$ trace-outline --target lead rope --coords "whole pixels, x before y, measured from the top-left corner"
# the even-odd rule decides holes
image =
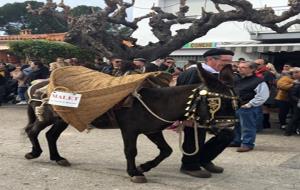
[[[193,128],[194,128],[195,142],[195,151],[191,153],[187,153],[183,150],[182,143],[182,131],[183,131],[185,127],[181,121],[178,127],[179,139],[179,147],[182,153],[185,155],[191,156],[196,154],[199,150],[199,146],[198,141],[199,143],[198,134],[198,129],[197,131],[198,125],[196,121],[194,121]],[[138,99],[141,104],[146,108],[148,112],[152,114],[152,115],[158,119],[167,123],[172,123],[172,124],[176,122],[177,121],[172,121],[166,120],[160,117],[151,110],[145,103],[141,98],[141,96],[136,90],[132,93],[132,97],[133,96]]]
[[[199,145],[198,132],[197,127],[198,129],[198,124],[195,120],[193,126],[194,130],[195,146],[195,151],[191,153],[188,153],[183,150],[182,135],[182,133],[185,127],[183,123],[181,121],[179,127],[178,125],[179,141],[179,146],[180,150],[183,154],[188,156],[192,156],[198,153],[199,151]]]
[[[136,91],[135,91],[131,94],[136,98],[140,101],[140,102],[147,110],[149,112],[158,119],[167,123],[174,123],[177,121],[170,121],[162,118],[153,112],[145,103],[141,98],[141,95]]]

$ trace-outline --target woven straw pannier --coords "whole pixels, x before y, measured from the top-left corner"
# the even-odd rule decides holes
[[[74,108],[58,106],[53,105],[55,112],[67,122],[81,132],[85,130],[92,121],[106,112],[138,88],[147,77],[156,77],[162,74],[161,72],[152,73],[128,75],[127,76],[115,77],[80,66],[68,66],[54,70],[51,74],[47,92],[49,98],[53,91],[71,92],[77,93],[82,95],[80,103],[78,108]]]

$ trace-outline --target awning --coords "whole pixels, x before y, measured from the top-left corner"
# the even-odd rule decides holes
[[[211,48],[203,48],[199,49],[199,48],[190,49],[186,49],[182,48],[182,49],[177,50],[171,53],[170,55],[173,56],[196,56],[203,55],[206,51],[210,49]]]
[[[255,43],[243,42],[245,43],[239,42],[241,43],[229,43],[219,44],[218,47],[234,51],[240,51],[248,53],[253,53],[257,52],[261,53],[274,52],[291,52],[300,51],[300,43],[291,43],[271,44]]]

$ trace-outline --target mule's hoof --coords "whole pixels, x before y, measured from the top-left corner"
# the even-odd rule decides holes
[[[138,166],[137,169],[140,173],[144,173],[144,171],[141,166]]]
[[[72,166],[71,165],[69,161],[65,159],[60,160],[56,161],[57,164],[61,166],[68,167]]]
[[[134,176],[132,177],[131,178],[131,182],[136,183],[147,183],[147,180],[145,176]]]
[[[30,152],[30,153],[25,154],[25,156],[24,157],[29,160],[32,159],[38,158],[40,155],[39,153],[39,155],[35,155]]]

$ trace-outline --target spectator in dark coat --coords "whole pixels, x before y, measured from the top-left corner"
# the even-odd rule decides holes
[[[257,69],[256,73],[255,73],[257,77],[263,79],[267,84],[269,88],[270,95],[268,99],[264,104],[262,107],[263,117],[258,119],[259,123],[258,121],[257,128],[258,126],[258,131],[262,129],[263,128],[269,128],[271,127],[270,120],[270,113],[269,109],[273,104],[274,106],[274,101],[276,94],[276,76],[268,70],[267,63],[264,59],[258,59],[254,61],[256,63],[258,68]],[[259,124],[260,121],[261,124]]]
[[[0,63],[0,107],[2,103],[3,103],[6,90],[5,92],[5,86],[7,81],[6,76],[5,65],[4,63]]]
[[[12,79],[11,75],[10,77],[10,71],[11,73],[14,69],[15,71],[15,66],[11,64],[0,63],[0,106],[5,100],[6,102],[7,98],[10,94],[11,92],[12,94],[15,88],[14,89],[14,85],[16,84],[16,81]]]
[[[291,119],[285,131],[285,135],[288,136],[290,136],[297,131],[300,132],[299,121],[300,123],[300,67],[295,67],[291,70],[293,74],[293,78],[295,79],[293,87],[291,88],[290,95],[291,100],[293,108],[293,114]]]
[[[32,72],[27,76],[26,83],[29,84],[33,81],[39,79],[45,79],[49,78],[50,72],[49,73],[49,68],[44,65],[40,60],[34,59],[29,62]]]

